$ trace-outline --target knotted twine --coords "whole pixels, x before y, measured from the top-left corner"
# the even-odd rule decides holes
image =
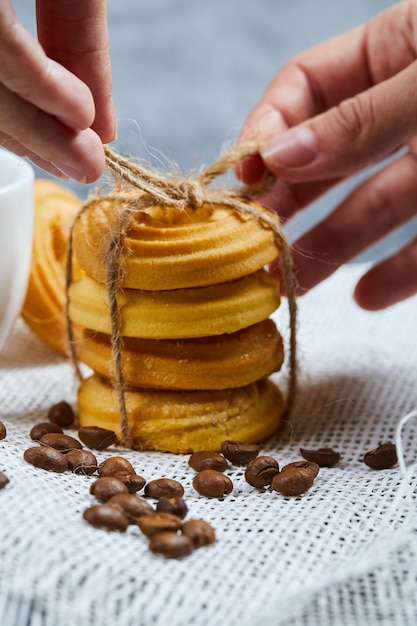
[[[210,183],[236,165],[244,158],[258,152],[260,146],[253,142],[246,142],[230,148],[215,161],[196,175],[182,176],[178,174],[161,172],[119,155],[108,146],[104,147],[107,168],[116,183],[116,190],[104,195],[98,194],[84,204],[76,217],[71,230],[68,247],[66,275],[66,313],[70,354],[78,375],[82,379],[77,357],[73,329],[69,314],[69,302],[68,291],[72,281],[73,229],[78,219],[89,208],[104,201],[112,204],[115,220],[104,255],[104,261],[111,327],[111,349],[115,372],[115,385],[117,393],[121,420],[122,444],[132,448],[132,441],[128,419],[125,397],[126,386],[122,369],[122,353],[123,341],[120,332],[120,313],[117,296],[122,289],[124,239],[132,219],[136,213],[156,205],[168,207],[181,211],[188,209],[196,210],[206,203],[225,206],[243,215],[253,216],[263,227],[272,229],[277,247],[281,252],[283,277],[289,306],[289,379],[285,413],[289,416],[295,399],[297,382],[296,325],[297,306],[295,296],[295,284],[289,247],[277,214],[272,211],[251,202],[257,195],[270,189],[271,177],[261,186],[243,186],[239,188],[209,188]]]

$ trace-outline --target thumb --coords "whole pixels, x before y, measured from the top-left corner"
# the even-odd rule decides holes
[[[417,61],[392,78],[342,102],[337,106],[267,140],[260,152],[265,164],[273,173],[289,180],[304,181],[345,176],[353,173],[384,158],[398,148],[417,132],[417,91],[415,87],[417,79]]]

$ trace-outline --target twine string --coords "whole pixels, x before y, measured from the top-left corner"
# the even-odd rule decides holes
[[[296,330],[297,311],[294,278],[289,247],[276,213],[251,201],[260,193],[270,190],[272,179],[267,177],[259,187],[252,186],[235,189],[209,187],[210,183],[238,164],[244,158],[258,151],[259,146],[253,142],[246,142],[233,147],[220,156],[217,160],[195,176],[183,177],[177,174],[161,172],[141,165],[133,160],[121,156],[113,151],[109,146],[105,146],[106,164],[116,183],[116,190],[107,194],[94,196],[84,204],[75,220],[71,231],[68,249],[66,278],[67,296],[66,310],[70,353],[80,377],[81,373],[78,366],[72,325],[70,320],[68,291],[72,281],[73,230],[76,222],[87,208],[102,202],[110,202],[117,218],[109,240],[105,256],[106,282],[111,322],[111,345],[121,420],[122,443],[131,448],[131,437],[126,406],[125,391],[126,387],[122,367],[122,337],[120,331],[120,313],[117,296],[122,284],[123,268],[123,249],[125,235],[134,214],[153,205],[171,207],[180,211],[190,208],[196,210],[205,203],[223,205],[241,214],[253,217],[263,226],[272,230],[277,247],[281,250],[282,270],[289,307],[290,338],[289,343],[289,379],[285,413],[289,416],[295,399],[297,383]]]

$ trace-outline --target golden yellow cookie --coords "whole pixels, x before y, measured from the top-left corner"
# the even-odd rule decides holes
[[[279,253],[272,231],[251,216],[244,216],[226,207],[206,204],[196,210],[190,209],[181,211],[168,207],[153,206],[141,211],[135,211],[123,243],[124,271],[123,286],[131,289],[152,290],[162,290],[204,286],[234,280],[254,272],[273,260]],[[104,200],[85,210],[74,228],[74,251],[78,261],[87,274],[100,283],[105,283],[104,254],[109,242],[109,233],[117,228],[117,214],[113,205]],[[260,205],[256,204],[257,211],[266,211]]]
[[[127,384],[141,387],[175,389],[221,389],[244,386],[267,376],[280,369],[283,361],[283,344],[281,336],[272,320],[268,319],[231,334],[201,338],[174,340],[160,340],[129,338],[123,339],[122,364],[123,376]],[[110,336],[78,327],[74,329],[77,338],[76,351],[79,358],[96,372],[108,378],[115,379],[115,373],[110,344]]]
[[[222,442],[227,439],[249,442],[259,442],[276,431],[279,426],[283,403],[281,394],[277,387],[268,379],[264,379],[242,388],[211,391],[176,391],[131,389],[126,392],[126,404],[131,435],[134,448],[139,449],[167,451],[174,453],[187,453],[200,450],[219,450]],[[121,437],[120,416],[117,394],[107,382],[96,374],[81,383],[78,394],[78,418],[81,426],[98,426],[113,430]]]
[[[120,313],[120,335],[128,337],[166,339],[201,337],[231,333],[266,319],[278,307],[280,299],[277,280],[264,270],[259,270],[253,274],[228,283],[203,287],[158,291],[143,291],[128,289],[119,292],[117,297]],[[81,326],[106,334],[111,334],[108,294],[106,288],[88,276],[84,276],[79,280],[73,283],[69,290],[70,303],[69,312],[71,320]]]
[[[35,179],[34,213],[34,232],[31,268],[26,296],[21,314],[22,318],[35,334],[49,346],[61,353],[67,352],[67,334],[65,314],[65,268],[68,238],[71,225],[82,204],[81,199],[62,185],[46,179]]]

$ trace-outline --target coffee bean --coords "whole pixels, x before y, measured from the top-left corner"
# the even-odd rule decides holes
[[[300,453],[302,457],[308,461],[316,462],[320,467],[331,467],[335,465],[340,459],[340,453],[330,448],[319,448],[315,450],[309,450],[300,448]]]
[[[176,531],[180,529],[182,522],[178,517],[169,513],[161,512],[155,512],[151,514],[140,516],[137,520],[137,524],[142,532],[149,537],[150,537],[161,531]]]
[[[55,472],[65,472],[68,468],[68,463],[66,455],[52,447],[44,446],[38,446],[29,448],[25,451],[23,456],[26,461],[36,467]]]
[[[78,430],[79,439],[89,448],[99,450],[103,450],[117,443],[117,437],[114,431],[96,426],[92,426],[90,427],[80,427]]]
[[[114,477],[122,481],[127,487],[130,494],[134,494],[142,489],[146,483],[146,479],[143,477],[134,473],[128,473],[123,471],[121,472],[115,472]]]
[[[173,479],[167,478],[160,478],[152,480],[146,484],[144,492],[145,496],[158,499],[162,497],[168,497],[166,498],[177,497],[182,497],[184,494],[184,489],[180,482]]]
[[[0,421],[0,440],[1,440],[5,438],[7,433],[6,428],[3,422]]]
[[[143,515],[149,515],[155,512],[152,507],[145,499],[132,494],[118,494],[111,497],[106,503],[107,505],[116,507],[126,515],[131,523],[136,523],[137,519]]]
[[[230,478],[215,470],[205,469],[198,473],[194,478],[192,482],[194,489],[201,495],[208,497],[219,498],[232,492],[233,488],[233,484]]]
[[[185,535],[182,535],[175,532],[163,531],[155,534],[151,539],[149,543],[149,550],[155,554],[159,554],[168,558],[179,558],[189,556],[193,550],[193,546],[190,538]]]
[[[379,470],[388,469],[394,466],[398,461],[396,447],[393,443],[385,443],[367,452],[364,456],[364,463],[372,469]]]
[[[113,456],[101,462],[98,468],[98,472],[100,476],[113,476],[117,473],[121,472],[130,474],[134,474],[136,473],[132,465],[129,460],[123,457],[119,456]]]
[[[41,422],[34,425],[30,432],[30,438],[35,441],[40,441],[43,436],[49,433],[59,433],[63,434],[63,431],[61,427],[51,422]]]
[[[88,450],[80,449],[74,449],[69,451],[66,455],[68,463],[69,470],[76,474],[91,475],[97,470],[97,460],[94,454]]]
[[[217,452],[203,451],[193,452],[189,458],[188,463],[190,467],[198,472],[204,469],[213,469],[222,472],[226,470],[229,466],[227,461],[223,455]]]
[[[279,464],[275,458],[268,456],[259,456],[248,463],[245,472],[245,479],[247,483],[254,487],[259,488],[265,487],[270,485],[274,476],[279,473]]]
[[[178,497],[174,497],[170,498],[163,497],[158,500],[156,507],[157,512],[167,512],[177,516],[181,519],[185,518],[188,512],[188,508],[185,502],[182,498]]]
[[[129,521],[126,515],[121,511],[114,507],[104,504],[99,505],[94,505],[85,510],[83,514],[83,519],[93,526],[99,528],[114,531],[125,532],[129,524]]]
[[[194,548],[198,548],[209,545],[215,542],[215,532],[211,525],[201,519],[192,519],[184,523],[181,530],[183,534],[188,536],[191,540]]]
[[[0,472],[0,490],[4,488],[9,482],[9,480],[7,476],[1,471]]]
[[[260,447],[256,444],[245,443],[236,441],[226,440],[221,445],[221,452],[233,465],[246,465],[259,455]]]
[[[46,433],[40,440],[40,444],[54,448],[63,452],[67,452],[74,449],[82,449],[82,444],[75,438],[65,434],[57,433]]]
[[[281,472],[275,475],[271,484],[272,489],[280,493],[285,496],[298,496],[306,492],[313,484],[318,472],[318,465],[308,461],[301,461],[288,464],[282,468]]]
[[[64,401],[62,401],[51,406],[48,412],[47,416],[50,422],[54,423],[58,425],[63,428],[68,428],[74,423],[75,419],[75,414],[73,409],[71,405]]]
[[[104,477],[100,477],[93,482],[90,487],[90,492],[95,498],[101,502],[106,502],[113,496],[117,494],[129,494],[128,489],[124,483],[116,478],[111,476],[106,476]]]

